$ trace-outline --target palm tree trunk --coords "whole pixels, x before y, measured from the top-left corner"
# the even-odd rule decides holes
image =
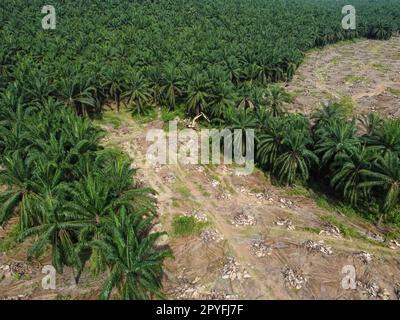
[[[79,267],[77,274],[75,277],[75,284],[78,285],[81,275],[81,274],[83,270],[83,266]]]
[[[116,92],[115,95],[115,100],[117,103],[117,112],[120,112],[120,96],[118,92]]]
[[[383,219],[385,214],[383,213],[381,213],[377,224],[379,226],[381,226]]]

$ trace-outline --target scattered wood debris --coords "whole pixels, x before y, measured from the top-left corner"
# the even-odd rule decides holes
[[[388,300],[390,299],[390,295],[387,289],[379,287],[376,283],[371,281],[367,283],[364,283],[358,280],[357,285],[360,290],[370,298],[384,300]]]
[[[332,255],[333,253],[331,249],[331,247],[325,245],[323,240],[318,241],[308,240],[303,243],[303,244],[306,249],[311,253],[317,253],[319,252],[325,255]]]
[[[235,280],[239,280],[241,282],[248,278],[251,278],[246,269],[240,266],[240,264],[232,257],[227,257],[226,260],[225,265],[224,263],[222,274],[223,272],[222,279],[230,279],[231,281]]]
[[[400,248],[400,244],[399,242],[395,240],[391,240],[389,243],[389,248],[395,250],[399,250]]]
[[[370,238],[368,239],[380,242],[384,242],[385,240],[382,236],[376,233],[372,232],[367,232],[366,234],[367,238]]]
[[[10,266],[6,264],[5,265],[1,265],[0,268],[0,280],[4,278],[12,277],[11,276],[12,274],[11,273]]]
[[[342,234],[340,230],[340,229],[335,226],[331,224],[328,224],[323,227],[323,231],[322,229],[319,234],[321,235],[325,235],[336,238],[342,238]]]
[[[233,196],[228,192],[222,192],[224,193],[220,193],[216,195],[216,199],[219,200],[226,200],[231,198]]]
[[[217,231],[213,229],[207,229],[203,231],[202,231],[200,235],[200,238],[204,244],[207,244],[213,242],[218,242],[223,240],[224,239],[222,235]]]
[[[266,194],[264,193],[256,193],[255,196],[257,199],[257,200],[262,201],[267,200]]]
[[[170,185],[175,183],[176,182],[176,178],[175,175],[169,174],[167,175],[162,177],[162,180],[165,184],[169,184]]]
[[[210,297],[210,293],[206,291],[205,286],[199,283],[200,279],[199,276],[192,281],[188,279],[182,275],[178,275],[178,284],[169,293],[179,299],[206,299]]]
[[[209,181],[211,185],[211,187],[216,188],[220,185],[220,182],[214,179],[210,179]]]
[[[4,301],[9,300],[26,300],[32,295],[27,293],[25,294],[21,294],[14,296],[6,296],[0,297],[0,300]]]
[[[288,267],[285,267],[282,272],[284,279],[285,283],[298,290],[302,289],[303,287],[307,282],[307,278],[298,271],[296,271]]]
[[[256,224],[256,220],[255,217],[252,216],[244,213],[244,210],[242,210],[242,211],[236,214],[231,222],[235,227],[244,226],[252,226]]]
[[[274,223],[279,226],[283,226],[288,230],[295,230],[295,227],[293,225],[291,220],[289,219],[282,218],[278,217],[278,220]]]
[[[202,222],[206,222],[208,221],[208,217],[207,216],[204,212],[198,211],[193,211],[195,212],[186,213],[185,216],[190,216],[194,217],[197,221]]]
[[[212,290],[210,296],[210,300],[235,300],[239,299],[239,296],[235,294],[229,294],[218,291]]]
[[[373,260],[373,256],[372,254],[365,251],[361,251],[361,252],[354,253],[354,256],[361,260],[364,264],[368,264]]]
[[[260,258],[264,257],[268,255],[268,256],[272,254],[272,247],[266,244],[267,243],[263,240],[256,240],[251,242],[251,250],[252,254],[259,258]]]
[[[196,171],[202,173],[203,173],[205,169],[204,170],[204,166],[200,165],[196,165],[195,168]]]
[[[32,267],[26,263],[24,262],[13,262],[9,265],[10,269],[11,275],[17,275],[20,277],[22,277],[33,273]]]
[[[219,165],[217,168],[219,172],[222,172],[222,174],[229,175],[233,174],[232,173],[232,169],[228,168],[227,166],[222,164],[223,165]]]
[[[294,202],[291,201],[291,200],[283,198],[282,198],[279,199],[281,209],[282,208],[294,208],[296,207],[294,203]]]

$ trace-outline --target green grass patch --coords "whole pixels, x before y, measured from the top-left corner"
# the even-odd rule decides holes
[[[333,57],[335,58],[331,59],[330,63],[334,65],[337,65],[341,60],[341,58],[339,57]]]
[[[211,195],[204,186],[200,183],[196,182],[195,184],[197,188],[202,194],[205,197],[210,197]]]
[[[314,201],[315,201],[317,206],[322,209],[333,212],[337,211],[336,210],[336,209],[328,200],[325,196],[321,195],[314,195]]]
[[[345,77],[345,81],[352,84],[359,82],[365,83],[369,83],[371,81],[367,78],[362,76],[349,75]]]
[[[400,227],[396,225],[393,225],[392,228],[393,229],[385,234],[385,238],[388,240],[399,240],[400,238]]]
[[[299,184],[300,185],[296,185],[284,189],[284,194],[287,196],[300,196],[309,197],[311,194],[309,190],[305,187],[304,186]]]
[[[191,192],[190,191],[181,181],[178,181],[175,183],[174,190],[185,198],[188,198],[192,196]]]
[[[184,119],[185,117],[185,113],[184,108],[180,107],[174,110],[170,110],[167,108],[162,108],[161,111],[161,118],[163,122],[167,122],[175,120],[178,116],[179,119]]]
[[[145,124],[153,121],[157,119],[158,117],[158,113],[157,109],[153,108],[148,108],[145,113],[141,114],[139,114],[132,112],[132,118],[139,124]]]
[[[121,125],[122,123],[121,114],[113,110],[111,111],[106,111],[101,114],[98,118],[94,120],[94,123],[100,125],[111,125],[114,129],[118,129]]]
[[[176,198],[172,198],[172,207],[176,208],[180,208],[181,206],[181,200]]]
[[[349,117],[354,115],[356,108],[356,103],[351,96],[344,96],[340,99],[339,103],[342,107],[345,114]]]
[[[321,229],[316,227],[305,227],[301,228],[302,230],[312,233],[319,234],[321,231]]]
[[[373,63],[369,65],[371,66],[371,67],[376,70],[383,72],[387,72],[388,70],[387,66],[386,66],[382,64],[377,63]]]
[[[264,192],[264,188],[257,186],[253,187],[250,189],[250,191],[251,193],[255,194],[259,193],[263,193]]]
[[[202,222],[198,221],[195,217],[189,216],[175,216],[172,223],[173,231],[174,235],[179,236],[187,236],[198,235],[208,224],[208,222]]]

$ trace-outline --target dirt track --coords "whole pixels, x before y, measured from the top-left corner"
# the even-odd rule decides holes
[[[288,196],[285,190],[273,186],[261,172],[257,171],[250,176],[237,176],[233,168],[226,166],[186,166],[182,165],[154,166],[145,161],[144,153],[147,149],[145,134],[149,128],[162,128],[162,122],[156,121],[144,127],[139,127],[132,121],[125,123],[124,129],[112,130],[106,142],[112,145],[120,145],[124,151],[131,155],[138,167],[141,180],[159,192],[158,200],[161,224],[160,228],[172,234],[171,223],[173,216],[199,212],[207,217],[210,224],[209,229],[216,230],[224,240],[204,243],[199,236],[181,238],[172,236],[164,240],[162,244],[170,244],[177,259],[166,262],[165,286],[170,298],[223,298],[262,299],[287,299],[294,298],[309,299],[368,298],[360,290],[343,290],[341,286],[343,266],[355,265],[359,281],[367,283],[372,281],[388,291],[391,297],[395,299],[393,283],[400,282],[399,259],[399,250],[388,249],[386,245],[363,240],[340,238],[319,234],[327,225],[320,217],[331,216],[355,228],[361,233],[373,232],[378,233],[374,226],[359,220],[343,217],[334,212],[328,212],[317,207],[314,201],[304,196]],[[284,280],[283,271],[288,267],[303,274],[308,280],[298,291]],[[308,240],[323,241],[332,251],[332,255],[326,255],[320,252],[311,252],[305,248],[304,243]],[[239,277],[227,278],[223,271],[229,257],[233,257],[241,266],[237,266]],[[251,243],[260,239],[270,252],[264,257],[258,257],[253,254]],[[239,212],[256,219],[254,225],[235,226],[232,222]],[[367,265],[354,255],[361,251],[367,251],[375,256]],[[280,220],[289,219],[295,228],[275,224]],[[247,272],[250,278],[243,278]],[[120,136],[121,131],[128,132]]]

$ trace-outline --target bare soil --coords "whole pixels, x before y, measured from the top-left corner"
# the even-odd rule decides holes
[[[365,40],[335,44],[322,49],[315,49],[307,55],[306,61],[298,70],[293,80],[287,86],[287,90],[296,96],[290,108],[291,110],[308,114],[322,102],[334,99],[339,100],[344,97],[352,98],[355,105],[355,112],[359,114],[371,112],[378,112],[389,117],[400,117],[400,37],[395,37],[388,41]]]

